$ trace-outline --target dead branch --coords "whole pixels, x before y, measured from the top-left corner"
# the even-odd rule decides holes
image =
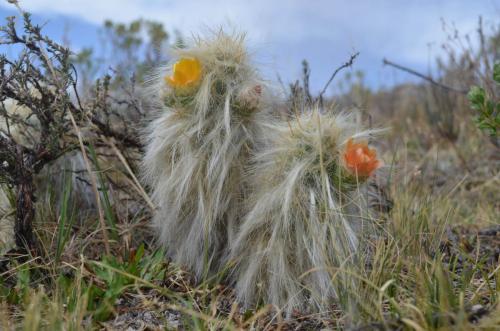
[[[0,45],[15,45],[23,47],[17,58],[10,59],[0,54],[0,118],[6,126],[0,128],[0,183],[13,188],[16,194],[15,236],[17,246],[36,255],[38,250],[32,226],[35,215],[35,197],[36,189],[34,177],[50,164],[67,154],[76,150],[98,145],[102,137],[111,138],[120,149],[127,150],[131,148],[139,151],[142,147],[137,130],[132,123],[137,123],[139,117],[144,114],[136,100],[130,97],[134,90],[113,96],[109,90],[110,78],[106,77],[96,83],[94,96],[86,102],[81,101],[77,89],[77,74],[71,62],[71,51],[43,35],[39,26],[33,24],[29,13],[23,13],[23,33],[18,33],[15,17],[8,17],[6,26],[0,26]],[[4,105],[8,100],[10,107],[18,107],[23,114],[18,114]],[[75,131],[75,127],[85,128],[86,136],[85,142],[80,131]],[[128,115],[135,111],[133,121]]]
[[[429,82],[434,85],[446,90],[463,94],[467,94],[468,90],[457,88],[443,84],[435,80],[431,77],[427,75],[425,75],[412,69],[395,63],[384,58],[383,60],[383,64],[391,66],[397,69],[408,73],[423,79]]]
[[[349,60],[337,68],[333,73],[321,91],[319,95],[318,100],[320,100],[320,104],[322,104],[323,96],[329,86],[333,80],[340,71],[344,69],[352,66],[356,58],[359,56],[360,52],[356,52],[350,56]]]

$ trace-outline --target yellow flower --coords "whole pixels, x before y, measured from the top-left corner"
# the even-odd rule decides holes
[[[195,86],[199,81],[201,77],[201,64],[199,60],[195,58],[182,58],[173,65],[173,76],[165,76],[165,81],[174,88],[183,88]]]

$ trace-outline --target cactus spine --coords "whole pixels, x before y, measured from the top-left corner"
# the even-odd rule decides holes
[[[192,48],[176,50],[177,62],[163,70],[154,89],[161,97],[158,116],[147,128],[147,148],[143,163],[145,181],[151,186],[153,199],[158,208],[153,221],[160,240],[173,260],[193,271],[197,277],[219,271],[223,266],[223,259],[227,254],[228,242],[233,240],[236,222],[241,218],[241,205],[247,194],[243,178],[244,168],[253,149],[255,138],[260,135],[262,119],[267,113],[265,109],[266,99],[265,82],[261,80],[251,64],[243,44],[244,36],[230,36],[220,32],[210,39],[196,39]]]

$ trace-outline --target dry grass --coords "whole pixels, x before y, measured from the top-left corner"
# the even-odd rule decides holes
[[[109,212],[116,216],[116,235],[109,243],[114,256],[105,256],[102,235],[96,218],[71,222],[78,211],[69,207],[67,212],[56,211],[51,203],[40,203],[36,227],[38,236],[44,247],[44,258],[7,257],[2,261],[0,293],[3,329],[22,328],[27,330],[86,329],[124,329],[128,326],[138,329],[182,326],[186,329],[238,329],[339,328],[352,323],[365,329],[452,330],[498,330],[497,307],[499,272],[498,256],[499,238],[498,174],[500,166],[493,146],[466,119],[462,121],[459,142],[454,146],[439,141],[431,143],[426,147],[418,143],[420,135],[431,134],[433,128],[424,120],[404,121],[405,109],[399,109],[401,118],[392,118],[393,122],[411,126],[396,133],[386,133],[385,159],[390,172],[386,188],[393,200],[393,210],[384,216],[385,232],[378,238],[367,239],[366,263],[361,271],[340,270],[360,284],[355,290],[350,289],[350,309],[333,306],[322,314],[309,315],[294,311],[286,322],[271,306],[265,305],[250,311],[236,307],[232,290],[219,284],[216,276],[196,286],[190,275],[164,260],[162,252],[155,249],[146,214],[126,214],[118,201],[111,204]],[[471,172],[464,170],[457,153],[464,155]],[[56,254],[60,240],[64,241],[58,258]],[[384,122],[382,114],[373,121]],[[76,202],[66,201],[70,207]]]

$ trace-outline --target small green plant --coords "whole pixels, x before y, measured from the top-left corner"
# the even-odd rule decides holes
[[[474,120],[478,127],[480,129],[492,137],[499,137],[500,133],[500,100],[495,100],[492,96],[488,95],[484,88],[477,86],[472,86],[468,94],[468,98],[472,109],[479,113],[475,116]],[[494,66],[493,75],[493,79],[496,84],[500,85],[500,63],[496,63]]]
[[[62,253],[65,245],[69,237],[72,225],[74,221],[74,209],[72,209],[70,198],[72,187],[73,189],[72,182],[69,177],[65,175],[64,178],[64,186],[62,198],[61,208],[59,217],[58,224],[56,244],[56,261],[59,262]]]
[[[162,279],[165,274],[165,270],[163,261],[164,257],[164,252],[160,250],[150,255],[145,256],[144,246],[140,245],[136,252],[129,254],[128,261],[123,261],[113,256],[104,257],[102,261],[93,261],[92,267],[96,277],[105,286],[94,286],[91,290],[92,295],[89,302],[89,308],[94,311],[93,316],[96,320],[103,321],[109,318],[113,312],[116,300],[126,292],[130,288],[143,285],[154,280]]]

